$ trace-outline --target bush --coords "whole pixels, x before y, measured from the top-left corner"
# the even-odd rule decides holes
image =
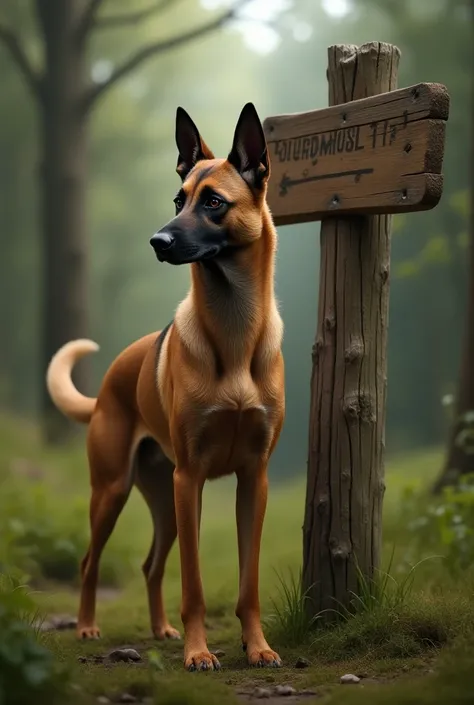
[[[0,495],[0,570],[12,572],[13,567],[29,575],[35,583],[42,578],[75,584],[79,577],[80,562],[87,549],[88,541],[88,498],[73,499],[69,497],[62,503],[50,489],[38,484],[6,480],[2,483]],[[127,559],[122,556],[111,556],[106,553],[101,564],[101,580],[107,585],[116,585],[122,576],[123,565],[127,566]]]
[[[11,579],[0,576],[0,704],[5,705],[30,705],[34,702],[46,702],[50,705],[65,700],[67,681],[66,673],[57,666],[53,655],[40,640],[41,633],[37,627],[39,616],[35,605],[23,587]]]
[[[474,563],[474,475],[463,477],[457,487],[446,487],[439,498],[430,498],[428,504],[425,497],[422,501],[412,493],[407,493],[405,497],[406,507],[414,518],[408,523],[408,528],[413,538],[417,550],[424,553],[432,551],[439,551],[445,559],[450,570],[455,574],[465,570]]]

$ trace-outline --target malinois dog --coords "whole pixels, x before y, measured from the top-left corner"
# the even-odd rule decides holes
[[[274,265],[277,237],[265,196],[271,168],[264,133],[254,106],[250,102],[241,111],[228,159],[215,159],[189,115],[179,107],[176,116],[177,170],[183,184],[174,200],[176,215],[149,240],[159,261],[176,265],[191,264],[191,287],[168,328],[135,341],[118,356],[106,372],[97,399],[82,395],[71,381],[71,371],[78,358],[99,348],[91,340],[75,340],[64,345],[51,360],[47,374],[47,386],[54,403],[66,416],[89,425],[87,443],[92,489],[90,509],[91,541],[81,565],[82,586],[78,624],[79,638],[97,638],[100,634],[94,617],[100,556],[133,486],[137,486],[149,506],[154,526],[153,542],[143,568],[146,579],[152,630],[157,639],[179,638],[179,634],[168,622],[163,604],[162,585],[165,562],[177,535],[179,541],[182,587],[181,617],[184,628],[184,665],[187,670],[219,669],[219,661],[208,651],[204,621],[205,607],[198,554],[202,491],[205,481],[235,473],[237,478],[236,509],[240,578],[236,614],[241,623],[243,646],[251,666],[280,666],[280,658],[268,645],[261,626],[258,583],[260,543],[267,500],[267,467],[285,419],[284,366],[281,350],[283,327],[274,294]]]

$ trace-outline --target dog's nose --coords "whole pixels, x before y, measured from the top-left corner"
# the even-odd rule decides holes
[[[164,231],[155,233],[150,240],[150,243],[156,252],[163,252],[171,248],[174,243],[174,237],[168,232]]]

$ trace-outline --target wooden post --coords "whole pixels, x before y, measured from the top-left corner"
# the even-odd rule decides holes
[[[350,606],[352,592],[358,593],[358,568],[368,580],[380,564],[382,504],[384,489],[384,445],[387,374],[387,339],[390,260],[391,213],[434,208],[441,197],[445,124],[449,109],[449,97],[443,85],[423,84],[396,91],[400,52],[395,46],[374,42],[360,46],[330,46],[328,73],[330,109],[295,115],[269,117],[264,124],[273,164],[268,199],[277,225],[321,219],[321,264],[317,334],[313,349],[307,487],[303,536],[303,587],[309,593],[311,615],[324,610]]]
[[[349,607],[350,591],[357,591],[356,561],[364,576],[372,576],[380,558],[382,503],[384,488],[384,431],[385,427],[388,305],[390,259],[391,215],[324,219],[321,226],[321,275],[319,289],[318,325],[313,354],[311,391],[308,473],[303,546],[303,579],[313,603],[311,607],[316,613],[323,609],[338,607],[335,600]],[[330,48],[328,73],[330,106],[396,89],[400,52],[395,46],[373,43],[359,48],[352,46],[334,46]]]

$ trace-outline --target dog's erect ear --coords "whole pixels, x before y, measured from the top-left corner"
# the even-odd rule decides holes
[[[263,128],[253,103],[247,103],[242,110],[235,131],[232,149],[227,160],[234,166],[251,188],[262,188],[270,173],[268,154]]]
[[[205,159],[214,159],[214,156],[201,137],[195,124],[186,111],[182,108],[178,106],[176,116],[176,128],[175,137],[179,155],[176,170],[183,181],[198,161]]]

